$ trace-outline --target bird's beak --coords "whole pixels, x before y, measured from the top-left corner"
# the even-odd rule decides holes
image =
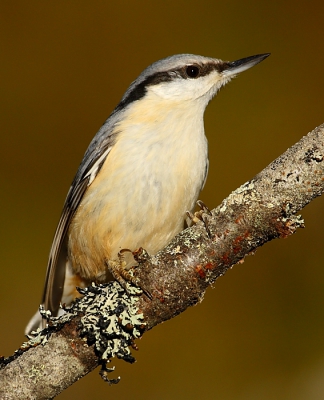
[[[223,76],[232,76],[242,72],[254,66],[262,61],[270,55],[270,53],[265,53],[244,58],[231,62],[225,62],[223,68],[224,68],[222,72]]]

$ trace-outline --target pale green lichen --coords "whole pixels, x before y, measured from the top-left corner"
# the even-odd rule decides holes
[[[101,361],[102,369],[100,373],[101,377],[109,383],[118,383],[119,379],[108,379],[107,373],[115,369],[111,368],[107,368],[107,363],[115,356],[128,362],[132,363],[136,360],[131,354],[129,347],[134,345],[134,339],[140,337],[144,329],[143,314],[139,313],[138,306],[138,295],[143,291],[126,282],[127,292],[116,282],[111,282],[104,285],[97,285],[93,283],[90,287],[79,290],[83,297],[77,299],[71,306],[64,308],[64,314],[59,317],[54,317],[50,318],[50,313],[40,306],[40,312],[44,318],[48,320],[48,326],[43,330],[39,329],[31,333],[28,337],[29,341],[23,344],[22,351],[39,344],[45,344],[50,334],[58,330],[65,324],[77,316],[81,315],[79,330],[79,334],[87,340],[88,345],[94,345],[95,350]]]
[[[227,201],[226,200],[224,201],[223,202],[220,208],[220,212],[222,212],[222,213],[226,211],[227,205]]]
[[[250,192],[249,195],[252,200],[257,198],[256,194],[253,190],[255,186],[255,184],[251,181],[249,181],[242,185],[230,194],[227,199],[224,200],[220,208],[220,212],[225,212],[228,205],[236,204],[240,204],[244,202],[246,192]]]
[[[45,365],[42,365],[38,367],[33,365],[31,370],[29,372],[28,370],[28,375],[29,379],[33,380],[36,383],[42,376],[43,378],[44,373]]]
[[[174,255],[181,254],[182,252],[180,247],[179,245],[174,248],[171,248],[171,250],[169,252],[170,255]]]
[[[254,189],[254,185],[255,186],[253,182],[249,181],[245,183],[235,190],[233,193],[238,194],[242,193],[246,191]]]

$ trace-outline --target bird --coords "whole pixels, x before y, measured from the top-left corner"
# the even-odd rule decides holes
[[[86,151],[68,192],[50,251],[42,300],[41,304],[55,316],[59,312],[60,304],[70,304],[78,295],[76,287],[87,287],[91,282],[102,283],[118,278],[119,272],[132,266],[121,263],[120,254],[123,249],[134,251],[142,246],[152,256],[164,247],[189,224],[187,216],[194,208],[200,192],[205,185],[209,165],[207,140],[204,129],[204,112],[207,105],[220,89],[238,74],[256,65],[268,57],[271,53],[263,53],[229,62],[218,59],[189,54],[174,55],[153,63],[142,72],[131,84],[116,107],[94,137]],[[25,331],[26,335],[41,325],[41,317],[38,311],[28,323]]]

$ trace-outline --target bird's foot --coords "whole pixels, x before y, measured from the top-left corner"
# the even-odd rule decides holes
[[[152,296],[149,291],[144,288],[141,284],[140,280],[138,278],[134,277],[132,272],[132,268],[128,268],[129,263],[125,260],[127,252],[133,254],[131,250],[127,249],[121,249],[118,254],[118,261],[110,261],[106,260],[106,265],[116,281],[123,287],[128,294],[133,295],[138,295],[142,292],[148,297],[152,300]]]
[[[186,212],[187,215],[192,222],[196,224],[199,222],[203,222],[206,231],[209,238],[213,237],[212,236],[210,230],[208,226],[208,217],[212,216],[212,214],[208,207],[200,200],[199,201],[198,199],[197,204],[201,209],[193,214],[189,211]]]

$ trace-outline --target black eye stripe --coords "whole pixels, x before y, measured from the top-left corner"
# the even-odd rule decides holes
[[[193,79],[198,77],[200,74],[200,68],[196,65],[190,65],[186,67],[186,74],[188,77]]]
[[[138,100],[144,97],[149,86],[157,85],[164,82],[169,82],[179,78],[188,79],[194,79],[200,77],[206,76],[212,72],[216,70],[220,73],[227,67],[227,63],[223,62],[216,63],[211,61],[210,63],[200,64],[193,64],[182,66],[181,67],[164,71],[160,71],[153,74],[147,76],[142,80],[138,82],[135,81],[129,88],[120,102],[115,109],[114,112],[119,111],[123,109],[133,102]],[[197,76],[193,77],[188,74],[187,69],[193,67],[198,68],[199,72]]]

